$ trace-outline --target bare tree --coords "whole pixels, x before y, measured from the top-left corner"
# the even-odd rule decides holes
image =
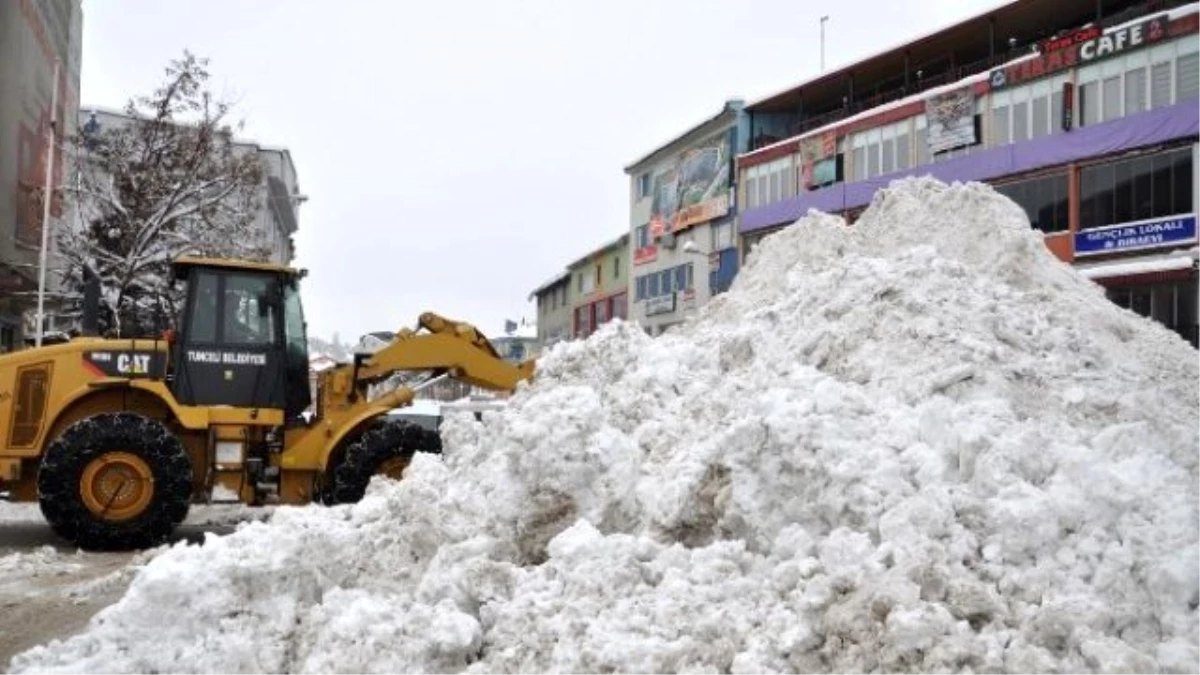
[[[85,270],[90,270],[101,283],[101,333],[111,336],[145,335],[173,325],[179,296],[169,277],[170,262],[183,254],[265,260],[270,252],[254,244],[251,228],[256,215],[263,168],[254,148],[236,146],[227,119],[231,105],[216,99],[206,87],[208,61],[185,51],[182,59],[171,61],[163,84],[150,95],[130,99],[125,109],[127,120],[97,132],[84,126],[74,137],[77,177],[63,188],[74,197],[84,227],[64,229],[57,242],[65,263],[66,286],[81,291]]]

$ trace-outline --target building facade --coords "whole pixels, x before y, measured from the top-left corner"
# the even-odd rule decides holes
[[[1053,253],[1105,287],[1112,301],[1158,321],[1197,345],[1197,140],[1200,136],[1200,3],[1163,2],[1042,5],[1019,1],[989,15],[966,22],[841,74],[841,79],[815,81],[748,106],[755,148],[739,157],[740,243],[744,257],[765,235],[790,224],[812,208],[853,218],[869,203],[873,194],[893,179],[912,175],[931,175],[944,181],[985,181],[1023,207]],[[912,66],[913,53],[939,41],[954,61],[957,31],[995,37],[997,20],[1023,36],[1009,51],[992,48],[990,57],[936,73],[933,83]],[[853,106],[847,103],[854,90],[874,87],[888,92]],[[908,84],[897,92],[882,82],[854,78],[861,71]],[[830,95],[841,95],[844,103],[831,114],[819,102]],[[806,104],[820,113],[809,117],[801,111]]]
[[[10,0],[0,3],[0,113],[0,352],[15,350],[34,329],[43,210],[39,191],[44,187],[53,89],[57,85],[56,119],[61,132],[62,121],[76,119],[79,98],[82,39],[82,9],[80,0]],[[60,187],[68,169],[61,144],[56,143],[52,184]],[[61,202],[52,203],[52,219],[62,214]],[[54,81],[55,63],[59,66],[58,81]],[[47,273],[48,286],[54,276]]]
[[[568,265],[570,289],[573,296],[571,303],[571,338],[586,338],[601,326],[614,318],[629,319],[628,296],[630,273],[629,233],[625,233]]]
[[[545,349],[560,341],[571,339],[574,314],[572,304],[571,281],[572,277],[570,272],[564,270],[538,287],[530,294],[529,299],[535,300],[537,309],[537,342],[540,349]]]
[[[251,228],[255,242],[269,249],[271,262],[283,265],[291,264],[295,256],[294,236],[298,230],[298,209],[307,197],[300,192],[297,172],[289,150],[261,145],[248,139],[234,139],[235,152],[256,154],[260,162],[263,174],[256,198],[258,206]],[[93,133],[131,123],[132,119],[123,111],[92,107],[85,107],[79,111],[79,126]]]
[[[734,193],[735,157],[748,148],[749,122],[740,100],[729,100],[717,114],[627,166],[624,171],[630,176],[630,213],[629,254],[633,264],[629,293],[633,300],[629,317],[653,336],[681,322],[715,294],[727,289],[737,271],[739,260],[736,238],[737,200]]]

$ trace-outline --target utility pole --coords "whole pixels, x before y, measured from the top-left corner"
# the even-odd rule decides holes
[[[43,205],[43,219],[41,225],[41,245],[39,257],[39,284],[37,300],[37,321],[36,346],[41,348],[44,334],[44,303],[46,276],[48,241],[53,190],[53,175],[55,152],[59,74],[59,61],[56,59],[53,71],[53,76],[49,126],[47,130],[47,153]]]
[[[827,14],[820,17],[820,71],[824,73],[825,67],[825,24],[829,18]]]

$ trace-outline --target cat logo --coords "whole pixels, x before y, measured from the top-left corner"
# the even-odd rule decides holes
[[[117,370],[123,374],[146,374],[149,372],[150,360],[150,354],[120,354],[117,358]]]

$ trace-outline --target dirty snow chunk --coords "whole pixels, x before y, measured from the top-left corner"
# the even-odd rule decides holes
[[[1199,376],[1195,351],[1176,335],[1109,302],[1101,289],[1052,256],[1019,207],[987,187],[913,178],[881,190],[855,226],[816,212],[763,240],[730,288],[699,311],[696,320],[655,339],[618,320],[586,340],[556,344],[540,359],[537,378],[481,423],[462,416],[445,421],[443,456],[418,455],[400,483],[378,478],[355,506],[278,508],[267,520],[197,546],[176,545],[145,564],[121,601],[101,613],[83,634],[15,656],[10,671],[466,672],[1129,671],[1194,672],[1200,669]]]

